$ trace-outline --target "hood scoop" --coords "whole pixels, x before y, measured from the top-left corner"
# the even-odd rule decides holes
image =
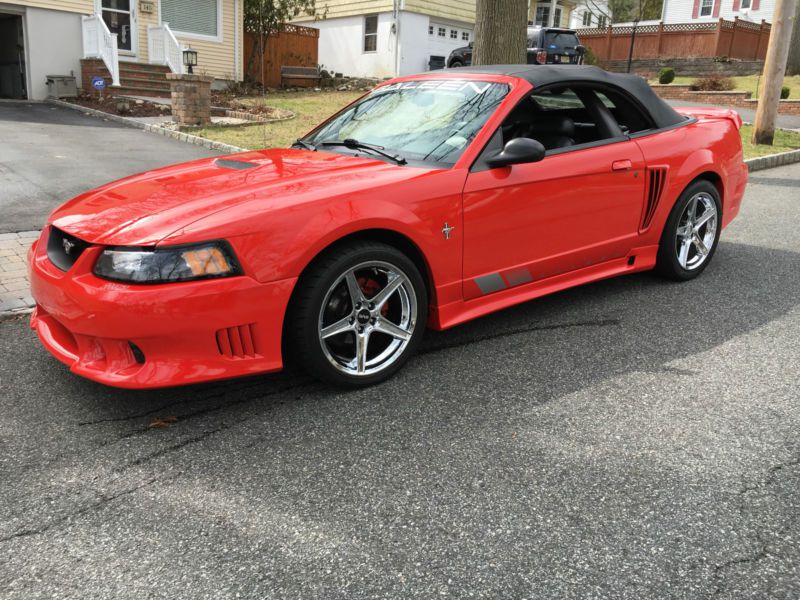
[[[215,165],[222,168],[226,168],[236,170],[244,170],[256,168],[260,165],[254,163],[243,161],[228,159],[216,159],[214,162]]]

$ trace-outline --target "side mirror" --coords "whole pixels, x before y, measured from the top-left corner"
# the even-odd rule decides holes
[[[515,138],[506,143],[502,151],[486,160],[486,164],[491,168],[496,168],[510,166],[515,164],[530,163],[541,161],[545,156],[546,151],[544,147],[539,141],[529,138]]]
[[[587,49],[585,46],[581,45],[577,45],[575,48],[576,52],[581,56],[585,54]]]
[[[468,47],[471,49],[475,48],[474,47],[474,41],[470,41],[468,44]]]

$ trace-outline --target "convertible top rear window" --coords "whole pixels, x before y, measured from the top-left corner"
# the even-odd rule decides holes
[[[410,162],[435,163],[446,167],[454,164],[510,90],[507,85],[476,80],[458,79],[405,81],[379,87],[355,104],[347,108],[312,132],[303,141],[318,147],[326,142],[350,140],[379,147],[388,153],[398,155]],[[328,146],[326,150],[349,153],[361,153],[357,149],[340,146],[336,147]]]

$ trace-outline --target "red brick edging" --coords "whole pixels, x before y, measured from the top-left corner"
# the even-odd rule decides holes
[[[661,85],[656,84],[651,86],[658,95],[665,99],[682,100],[696,102],[704,104],[712,104],[751,109],[756,110],[758,101],[751,98],[751,93],[747,91],[726,91],[720,92],[692,91],[690,85],[677,84]],[[783,114],[800,115],[800,100],[789,99],[779,101],[778,112]]]

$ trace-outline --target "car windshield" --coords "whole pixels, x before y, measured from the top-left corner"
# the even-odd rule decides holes
[[[320,147],[328,142],[349,140],[380,147],[384,151],[411,161],[431,162],[453,165],[509,91],[508,85],[479,81],[445,79],[401,82],[380,87],[315,130],[301,141]],[[369,150],[343,146],[327,146],[326,150],[341,152],[362,152],[369,154]]]
[[[549,50],[562,50],[566,49],[570,50],[574,50],[579,43],[578,39],[575,33],[569,32],[547,31],[545,34],[545,48]]]

